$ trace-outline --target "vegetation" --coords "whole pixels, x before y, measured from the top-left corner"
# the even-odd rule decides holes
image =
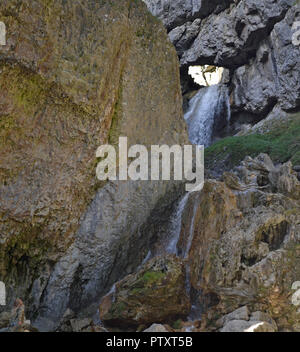
[[[165,277],[165,274],[161,272],[149,271],[150,272],[146,272],[143,276],[143,281],[144,281],[149,284],[155,283],[156,282],[160,280]]]
[[[294,165],[300,165],[300,114],[296,114],[292,119],[288,119],[264,134],[255,133],[243,136],[229,137],[219,141],[205,150],[205,158],[206,168],[214,168],[224,164],[227,170],[239,164],[247,155],[254,157],[261,153],[265,153],[269,154],[273,161],[282,163],[291,160]]]
[[[174,329],[178,330],[182,328],[182,320],[179,319],[175,321],[172,326]]]

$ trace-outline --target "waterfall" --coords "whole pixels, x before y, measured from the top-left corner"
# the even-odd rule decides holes
[[[219,128],[220,123],[222,125],[228,126],[230,122],[230,107],[228,89],[226,86],[219,84],[200,89],[196,95],[190,100],[189,108],[184,117],[188,126],[189,138],[191,143],[197,145],[203,145],[207,148],[212,142],[215,129]]]
[[[186,193],[186,194],[181,200],[172,215],[169,228],[170,237],[170,241],[167,247],[167,252],[171,254],[175,254],[178,255],[177,246],[180,237],[182,225],[182,215],[189,198],[190,193]]]
[[[191,248],[194,235],[195,221],[196,214],[199,204],[198,200],[194,200],[193,212],[192,216],[191,223],[189,231],[189,236],[188,236],[186,248],[184,252],[184,259],[187,259]]]
[[[225,85],[219,84],[200,89],[200,90],[190,101],[188,110],[184,117],[186,121],[188,128],[190,142],[195,145],[203,145],[207,147],[212,143],[214,136],[217,131],[228,127],[230,123],[230,107],[228,89]],[[169,237],[169,242],[166,248],[166,252],[174,254],[178,257],[178,243],[180,239],[182,224],[182,216],[190,197],[190,193],[187,193],[180,201],[176,207],[171,217],[168,229]],[[193,242],[196,215],[199,204],[199,198],[195,198],[191,215],[192,217],[188,235],[186,239],[186,246],[181,256],[186,262],[186,286],[187,294],[191,296],[190,267],[188,260],[189,253]],[[198,305],[194,301],[189,318],[190,320],[197,319],[201,316]]]
[[[200,89],[198,93],[190,100],[189,109],[185,115],[185,119],[188,126],[189,136],[190,142],[196,145],[202,145],[207,146],[211,144],[215,127],[223,123],[227,127],[230,122],[230,110],[228,88],[224,85],[220,84],[218,85],[213,85],[209,87]],[[188,200],[190,194],[186,194],[179,203],[172,216],[169,227],[170,241],[166,251],[169,253],[177,254],[177,244],[180,238],[182,215]],[[191,228],[191,233],[188,239],[185,256],[187,256],[193,239],[193,224],[196,208],[194,210]]]

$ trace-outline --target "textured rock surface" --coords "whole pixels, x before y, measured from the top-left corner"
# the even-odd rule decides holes
[[[132,271],[146,255],[140,248],[150,239],[144,236],[142,225],[164,195],[169,194],[160,205],[171,203],[174,183],[119,182],[103,184],[96,181],[95,172],[96,163],[95,152],[100,145],[108,141],[115,144],[119,135],[128,136],[128,144],[179,144],[187,141],[184,123],[182,118],[178,63],[175,50],[169,42],[163,26],[149,14],[142,2],[122,1],[54,1],[35,0],[30,2],[15,0],[3,0],[0,5],[0,19],[7,24],[7,46],[0,46],[0,105],[1,109],[0,210],[0,258],[1,280],[7,284],[9,304],[19,295],[24,299],[31,314],[42,306],[44,310],[39,310],[39,325],[44,329],[53,328],[68,307],[77,312],[90,304],[116,280]]]
[[[151,260],[140,269],[137,273],[128,276],[116,284],[111,293],[104,297],[100,305],[100,319],[107,324],[117,326],[122,326],[127,328],[131,326],[148,325],[155,322],[165,322],[174,321],[179,318],[186,317],[190,310],[190,305],[185,286],[185,271],[184,266],[180,260],[174,256],[168,256],[166,257],[157,257]]]
[[[248,157],[233,173],[224,174],[223,182],[208,180],[200,195],[194,199],[197,211],[189,211],[182,230],[180,244],[182,253],[192,237],[187,263],[190,269],[192,299],[205,310],[206,324],[205,331],[223,326],[234,320],[225,330],[232,331],[250,328],[249,317],[252,312],[250,320],[258,322],[262,321],[268,323],[255,327],[263,331],[273,329],[297,331],[300,317],[296,307],[292,303],[297,301],[297,291],[292,291],[292,284],[299,278],[300,208],[299,182],[289,163],[275,167],[267,155],[263,154],[254,159]],[[255,312],[267,312],[270,319],[263,315]],[[216,323],[220,315],[229,314],[220,320]],[[243,305],[248,305],[232,313],[228,314]],[[294,293],[294,300],[290,299]]]
[[[143,331],[144,332],[150,332],[154,333],[161,332],[168,332],[168,331],[163,325],[159,324],[152,324],[150,327]]]
[[[253,312],[250,317],[250,313],[247,306],[244,306],[226,315],[219,319],[216,323],[217,326],[222,326],[219,332],[277,332],[277,326],[275,322],[268,314],[259,311]]]
[[[259,47],[255,57],[247,66],[242,66],[236,70],[233,76],[232,83],[233,88],[232,103],[233,112],[236,110],[258,115],[261,119],[276,105],[286,111],[294,111],[300,104],[300,85],[299,80],[300,74],[299,70],[300,64],[300,46],[297,46],[292,43],[292,37],[293,33],[292,28],[294,23],[300,20],[300,7],[298,12],[294,8],[289,10],[285,17],[281,22],[277,23],[271,33],[270,37],[262,42]]]
[[[184,54],[181,60],[181,65],[188,65],[197,63],[202,64],[208,64],[232,68],[248,61],[250,56],[257,50],[259,42],[268,35],[269,31],[273,28],[274,24],[284,18],[286,11],[294,4],[294,0],[266,0],[262,1],[252,0],[241,0],[229,10],[217,15],[211,15],[203,25],[196,39],[190,48]]]
[[[300,316],[299,309],[299,280],[300,206],[299,183],[290,163],[275,166],[265,153],[254,159],[248,157],[231,172],[224,173],[222,180],[207,180],[203,190],[190,196],[182,217],[182,226],[178,249],[178,258],[170,256],[162,256],[151,259],[135,274],[130,275],[118,283],[103,300],[100,306],[100,315],[102,320],[116,326],[122,327],[146,325],[157,322],[169,323],[178,317],[184,318],[188,308],[186,293],[189,293],[193,308],[190,316],[195,318],[196,322],[180,323],[182,331],[260,332],[299,331]],[[165,268],[165,275],[174,271],[168,267],[177,267],[170,279],[165,278],[162,268]],[[198,326],[199,313],[197,306],[202,313],[201,327]],[[175,297],[184,298],[184,302],[176,301]],[[180,265],[185,262],[185,269]]]
[[[181,45],[185,42],[185,51],[181,61],[181,65],[200,64],[208,64],[222,66],[226,66],[230,68],[246,63],[249,59],[257,50],[260,42],[267,37],[276,23],[283,19],[287,11],[295,2],[292,0],[267,0],[259,1],[255,0],[217,1],[167,1],[145,0],[150,11],[156,16],[161,19],[167,28],[173,29],[171,38],[175,40],[175,45],[178,41],[178,37],[182,37]],[[195,21],[197,18],[199,27],[195,28]],[[174,31],[176,28],[177,34],[174,38]],[[205,20],[198,22],[204,18]]]
[[[231,321],[223,327],[220,331],[221,332],[276,332],[276,330],[269,324],[265,322],[254,321],[234,320],[232,321]]]
[[[157,17],[161,19],[166,27],[169,30],[195,18],[203,18],[207,16],[213,12],[220,12],[225,8],[231,3],[235,0],[143,0],[147,5],[152,14]]]
[[[293,0],[241,0],[224,2],[220,1],[210,1],[208,10],[206,1],[190,2],[175,1],[171,4],[167,1],[146,0],[148,7],[153,14],[162,19],[166,27],[170,29],[169,36],[176,48],[181,64],[181,76],[183,92],[187,92],[195,89],[191,78],[188,74],[188,66],[193,65],[208,65],[224,66],[231,70],[230,90],[232,91],[231,102],[234,122],[238,120],[242,123],[255,123],[264,118],[271,112],[275,105],[285,111],[294,111],[299,109],[299,101],[300,97],[299,84],[300,73],[299,68],[300,46],[291,43],[296,30],[295,24],[300,20],[300,6]]]

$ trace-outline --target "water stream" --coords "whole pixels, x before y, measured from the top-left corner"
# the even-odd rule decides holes
[[[206,88],[202,88],[190,101],[188,110],[184,117],[187,123],[190,142],[196,145],[203,145],[207,148],[213,141],[214,133],[221,123],[222,128],[228,128],[230,123],[230,107],[228,89],[225,85],[215,85]],[[178,204],[174,211],[170,221],[169,231],[170,237],[169,243],[167,247],[167,252],[178,256],[178,245],[180,238],[182,227],[182,221],[183,213],[192,193],[187,193]],[[185,248],[180,256],[186,261],[186,289],[189,296],[191,295],[190,268],[188,259],[194,236],[195,222],[196,213],[199,206],[199,198],[193,198],[193,204],[189,232],[186,240],[186,244]],[[195,302],[192,302],[192,307],[189,320],[196,320],[201,318],[201,310]]]
[[[181,200],[175,210],[171,218],[169,230],[170,235],[170,241],[167,247],[167,253],[174,254],[178,256],[178,250],[177,245],[179,241],[181,232],[182,224],[182,215],[189,198],[190,193],[186,193],[184,197]]]
[[[199,90],[197,94],[189,101],[189,108],[184,117],[188,127],[189,139],[192,144],[199,145],[203,145],[207,148],[213,141],[214,130],[218,127],[218,123],[229,127],[230,119],[230,106],[228,88],[223,85],[213,85]]]

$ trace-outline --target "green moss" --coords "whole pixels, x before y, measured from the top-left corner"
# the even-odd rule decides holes
[[[30,225],[19,234],[11,236],[8,241],[0,245],[0,273],[2,277],[6,277],[8,274],[12,274],[14,272],[26,271],[31,269],[34,270],[42,263],[46,253],[52,248],[49,240],[41,238],[41,229],[37,226]]]
[[[148,284],[151,284],[161,280],[161,279],[165,277],[165,274],[161,272],[152,271],[148,271],[150,272],[147,272],[143,275],[142,280]]]
[[[108,140],[109,144],[116,146],[118,146],[118,140],[120,135],[121,123],[121,116],[122,112],[121,108],[122,94],[122,80],[121,78],[119,87],[118,96],[115,104],[114,111],[111,122],[111,125],[108,136]]]
[[[212,168],[222,161],[226,161],[226,168],[230,169],[240,163],[247,155],[254,157],[261,153],[265,153],[269,154],[273,161],[282,163],[291,160],[294,165],[300,164],[300,115],[298,114],[291,120],[284,121],[280,126],[278,126],[266,134],[253,134],[244,136],[230,137],[224,139],[214,144],[205,150],[205,162],[207,168]]]
[[[131,289],[130,294],[134,296],[136,295],[141,296],[146,296],[150,294],[151,294],[151,290],[153,289],[153,286],[157,287],[165,277],[165,275],[163,272],[155,271],[147,271],[136,281],[133,288]]]
[[[173,323],[172,327],[177,330],[181,329],[182,327],[182,321],[179,319]]]
[[[286,213],[284,213],[287,217],[291,216],[300,214],[299,213],[299,208],[294,208],[290,209],[284,212]]]
[[[6,88],[12,96],[15,103],[18,107],[23,108],[28,113],[33,113],[35,107],[39,105],[44,102],[48,93],[45,83],[42,78],[37,75],[32,73],[28,70],[24,70],[19,67],[13,67],[15,68],[4,66],[4,72],[3,76],[1,80],[1,87],[4,91]]]
[[[114,304],[113,304],[111,309],[111,313],[112,317],[119,317],[121,314],[126,308],[126,304],[123,302],[118,302]]]
[[[13,140],[10,137],[11,133],[18,134],[22,135],[22,131],[18,127],[15,116],[5,114],[3,115],[2,116],[0,112],[0,146],[6,146],[6,147],[10,145],[13,146],[14,144]]]
[[[291,160],[294,166],[295,165],[300,165],[300,151],[295,154],[293,156]]]
[[[132,295],[138,295],[142,293],[144,289],[142,288],[138,288],[136,287],[132,289],[131,292]]]

